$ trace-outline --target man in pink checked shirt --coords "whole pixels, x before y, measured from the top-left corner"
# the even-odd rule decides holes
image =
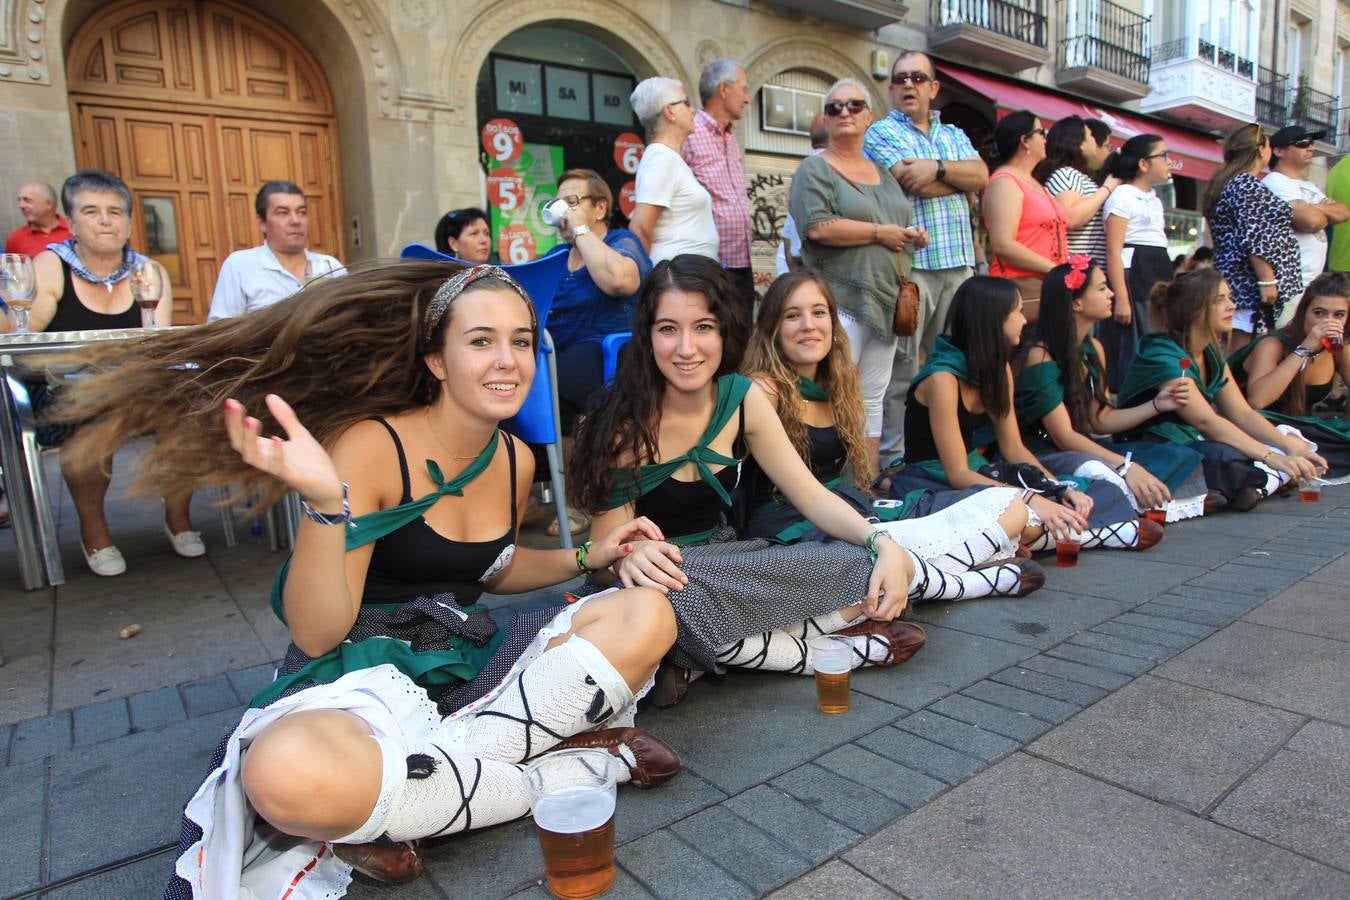
[[[745,71],[733,59],[719,59],[709,64],[701,73],[699,87],[702,109],[695,114],[694,131],[683,144],[683,156],[697,180],[711,194],[713,218],[719,235],[719,258],[751,313],[756,299],[750,255],[752,234],[750,208],[740,146],[732,132],[733,124],[740,120],[750,99]]]

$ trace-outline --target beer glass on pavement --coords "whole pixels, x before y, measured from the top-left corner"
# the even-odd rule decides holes
[[[808,642],[817,691],[819,709],[826,714],[840,714],[848,711],[850,698],[850,676],[853,660],[853,645],[849,638],[826,634]]]
[[[557,897],[574,900],[599,896],[612,886],[614,878],[614,814],[616,803],[616,759],[604,750],[575,749],[550,753],[530,764],[524,772],[531,798],[533,813],[545,862],[548,888]]]

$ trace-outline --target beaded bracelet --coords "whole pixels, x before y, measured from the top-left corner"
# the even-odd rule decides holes
[[[596,570],[588,566],[588,552],[594,542],[593,540],[588,540],[576,547],[575,556],[575,560],[579,572],[583,574],[591,574]]]
[[[309,520],[322,525],[347,525],[355,528],[352,518],[351,509],[348,495],[349,487],[348,483],[342,483],[342,512],[337,515],[328,515],[315,510],[302,496],[300,500],[300,510]]]
[[[865,542],[865,547],[874,562],[877,560],[878,555],[875,549],[875,543],[878,537],[882,537],[890,539],[894,542],[894,538],[885,531],[875,530],[869,534]]]

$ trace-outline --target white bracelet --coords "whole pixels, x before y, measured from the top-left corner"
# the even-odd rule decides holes
[[[1126,476],[1132,465],[1132,451],[1126,453],[1124,462],[1116,471],[1118,475],[1122,478]]]

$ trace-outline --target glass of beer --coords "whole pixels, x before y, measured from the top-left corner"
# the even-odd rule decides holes
[[[1083,538],[1081,532],[1071,531],[1066,535],[1056,539],[1057,567],[1076,567]]]
[[[545,864],[548,888],[556,897],[577,900],[599,896],[611,887],[615,878],[614,859],[614,815],[616,803],[617,760],[606,751],[591,749],[573,749],[547,754],[529,765],[524,773],[532,801],[532,814],[537,827]]]
[[[810,658],[814,673],[820,711],[828,715],[841,714],[848,711],[850,699],[850,676],[853,660],[853,644],[848,638],[835,635],[825,635],[809,641]]]
[[[143,327],[152,329],[158,327],[154,316],[163,292],[163,282],[159,267],[154,261],[147,259],[133,268],[130,279],[130,287],[133,297],[141,312]]]
[[[1323,482],[1320,478],[1300,478],[1299,483],[1299,498],[1301,502],[1319,502]]]

